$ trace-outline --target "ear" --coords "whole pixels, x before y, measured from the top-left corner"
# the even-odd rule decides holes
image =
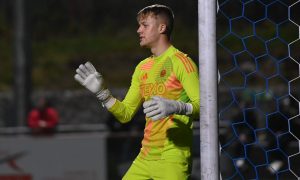
[[[166,33],[167,29],[166,24],[160,24],[159,31],[162,35],[163,34]]]

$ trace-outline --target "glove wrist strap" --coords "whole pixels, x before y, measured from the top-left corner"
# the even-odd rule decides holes
[[[187,115],[191,115],[193,111],[193,107],[192,104],[188,103],[185,103],[186,109],[185,114]]]
[[[178,114],[183,115],[188,115],[192,114],[193,108],[192,104],[188,103],[184,103],[184,102],[177,101],[178,105]]]
[[[103,103],[105,103],[112,97],[110,91],[108,89],[104,89],[102,90],[97,93],[96,94],[97,98]]]

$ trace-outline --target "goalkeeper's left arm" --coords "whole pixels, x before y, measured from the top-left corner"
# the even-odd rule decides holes
[[[117,120],[123,123],[129,122],[138,109],[142,101],[142,99],[139,93],[137,77],[137,73],[133,76],[133,80],[128,92],[125,98],[122,102],[113,97],[110,92],[106,87],[102,76],[94,67],[90,62],[86,62],[85,64],[81,64],[77,70],[76,68],[76,74],[74,78],[77,81],[86,88],[93,93],[94,93],[101,103],[115,116]]]

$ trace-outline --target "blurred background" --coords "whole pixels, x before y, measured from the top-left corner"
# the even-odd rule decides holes
[[[194,0],[190,1],[160,0],[121,0],[84,1],[76,0],[0,0],[0,179],[37,180],[77,180],[120,179],[139,151],[144,125],[144,115],[140,110],[129,124],[120,124],[106,111],[93,95],[78,84],[74,79],[75,69],[82,63],[90,60],[103,75],[107,85],[115,97],[123,99],[130,84],[131,76],[136,65],[150,54],[149,50],[140,48],[137,33],[136,13],[147,5],[158,3],[170,6],[175,13],[175,24],[172,41],[177,48],[188,54],[198,65],[198,2]],[[221,76],[218,92],[219,96],[219,132],[222,149],[221,160],[221,170],[224,179],[296,179],[300,177],[299,134],[297,130],[299,126],[300,79],[299,74],[299,28],[300,20],[296,12],[300,12],[300,3],[296,0],[253,0],[249,1],[233,0],[219,0],[220,10],[217,17],[218,65]],[[199,120],[194,120],[193,179],[200,179]],[[39,123],[37,115],[41,111],[48,114],[50,124]],[[278,169],[269,166],[277,160],[283,163]]]
[[[132,74],[137,64],[150,55],[149,50],[140,48],[137,32],[138,24],[136,20],[136,15],[139,10],[148,5],[159,3],[170,6],[175,14],[175,25],[172,40],[175,46],[188,54],[197,62],[198,53],[197,20],[197,1],[172,1],[108,0],[99,1],[93,0],[84,1],[76,0],[0,0],[0,142],[0,179],[11,178],[43,180],[58,179],[86,180],[111,179],[120,179],[139,151],[144,125],[144,115],[140,110],[131,123],[123,125],[117,122],[102,106],[93,95],[77,83],[73,78],[77,67],[82,63],[90,61],[94,64],[98,71],[102,73],[109,88],[114,96],[123,99],[130,84]],[[38,123],[36,115],[39,110],[51,106],[49,120],[53,123],[46,127]]]

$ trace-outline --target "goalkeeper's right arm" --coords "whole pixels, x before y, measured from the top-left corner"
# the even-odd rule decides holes
[[[104,106],[108,109],[114,105],[116,101],[116,99],[111,95],[110,91],[106,88],[102,75],[98,72],[96,70],[93,65],[89,62],[84,63],[86,64],[82,64],[76,69],[76,73],[74,77],[76,81],[77,81],[83,86],[96,95],[97,97]]]

